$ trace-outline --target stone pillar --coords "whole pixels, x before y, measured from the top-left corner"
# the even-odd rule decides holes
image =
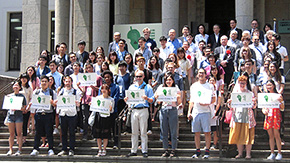
[[[65,42],[68,46],[69,44],[69,28],[70,8],[70,0],[55,0],[55,45],[58,43]],[[68,47],[67,49],[69,49]]]
[[[91,48],[95,49],[97,46],[101,46],[104,48],[105,52],[106,54],[108,50],[109,38],[109,21],[110,5],[110,1],[106,0],[93,0],[93,47]]]
[[[162,35],[166,36],[168,35],[168,31],[173,28],[176,32],[176,37],[180,36],[179,35],[179,0],[162,0]]]
[[[91,36],[92,30],[91,32],[92,27],[91,20],[91,0],[74,0],[74,4],[73,19],[73,51],[78,51],[77,43],[81,40],[83,40],[86,42],[86,46],[85,50],[88,51],[92,50],[92,41]]]
[[[253,18],[253,13],[254,3],[253,1],[245,0],[235,0],[235,8],[236,18],[238,23],[238,27],[244,30],[246,29],[250,29],[251,27],[250,25]]]
[[[130,0],[115,0],[115,23],[113,24],[128,24],[130,21]]]
[[[259,24],[259,27],[257,27],[261,30],[264,30],[262,29],[265,23],[265,1],[263,0],[255,0],[254,3],[254,18],[258,20]]]
[[[31,0],[27,1],[23,1],[22,8],[22,40],[21,61],[20,72],[25,72],[27,67],[31,65],[34,65],[38,58],[41,50],[43,49],[47,49],[48,23],[48,0]]]

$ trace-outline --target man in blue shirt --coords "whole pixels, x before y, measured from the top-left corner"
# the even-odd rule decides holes
[[[116,52],[118,56],[119,61],[121,61],[125,59],[125,55],[129,52],[126,50],[125,49],[126,41],[124,39],[120,39],[118,44],[119,46],[119,48]]]
[[[177,49],[180,47],[182,47],[182,41],[176,38],[176,33],[174,29],[170,29],[169,32],[169,37],[167,41],[167,45],[168,44],[170,45],[171,43],[174,47],[174,49],[173,54],[174,52],[177,56]]]
[[[54,60],[50,61],[49,66],[50,69],[52,71],[48,73],[47,76],[53,76],[53,77],[55,81],[55,88],[56,88],[60,87],[61,83],[62,73],[61,75],[58,71],[57,73],[57,65],[55,61]]]
[[[143,81],[144,77],[144,72],[141,70],[136,70],[135,74],[136,82],[129,87],[129,90],[139,90],[144,89],[145,93],[146,94],[141,97],[146,101],[143,103],[139,103],[132,106],[133,109],[131,115],[131,124],[132,134],[131,138],[132,144],[131,153],[128,154],[127,157],[133,156],[137,156],[139,129],[140,129],[141,144],[143,157],[148,157],[148,145],[147,126],[147,122],[149,115],[148,109],[149,107],[149,103],[153,103],[154,99],[154,95],[152,87],[148,84],[147,84]],[[129,97],[125,97],[124,99],[126,103]]]
[[[151,49],[146,46],[145,47],[146,39],[144,37],[140,37],[138,40],[138,44],[140,47],[139,49],[135,50],[133,58],[134,60],[137,53],[141,53],[145,59],[145,63],[147,66],[148,61],[152,55],[152,53]],[[135,60],[134,61],[135,63]]]

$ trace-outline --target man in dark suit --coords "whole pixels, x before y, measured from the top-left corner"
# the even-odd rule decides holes
[[[224,80],[227,85],[229,85],[230,82],[234,71],[234,61],[233,63],[235,56],[234,58],[235,52],[235,48],[232,47],[227,45],[228,39],[229,38],[225,35],[224,34],[221,38],[221,46],[215,48],[214,53],[218,59],[217,64],[222,66],[225,72],[225,76]]]
[[[230,37],[230,33],[232,30],[236,30],[237,32],[237,39],[240,40],[241,40],[242,34],[242,30],[236,27],[237,23],[237,20],[235,19],[231,19],[230,21],[230,25],[231,29],[227,32],[227,36]]]
[[[189,34],[190,33],[190,29],[188,25],[184,25],[184,27],[182,29],[182,33],[183,35],[177,38],[182,41],[182,43],[185,41],[187,41],[187,38],[186,38]]]
[[[254,33],[257,28],[258,30],[259,23],[258,25],[258,20],[257,19],[253,19],[251,22],[251,26],[252,28],[253,29],[249,30],[252,37],[253,36],[253,32]],[[259,37],[260,41],[264,44],[264,35],[263,31],[259,30]]]
[[[207,44],[208,42],[208,46],[210,46],[213,51],[216,47],[220,46],[220,36],[221,38],[220,29],[220,25],[216,24],[213,26],[213,28],[214,34],[211,34],[208,39]]]

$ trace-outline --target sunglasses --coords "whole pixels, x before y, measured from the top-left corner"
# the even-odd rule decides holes
[[[134,76],[137,78],[142,78],[144,76]]]

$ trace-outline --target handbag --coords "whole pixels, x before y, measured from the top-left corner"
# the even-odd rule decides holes
[[[92,112],[89,117],[88,120],[88,124],[92,127],[93,127],[95,120],[96,112]]]
[[[232,116],[232,110],[227,110],[225,114],[224,124],[225,123],[230,124]]]

